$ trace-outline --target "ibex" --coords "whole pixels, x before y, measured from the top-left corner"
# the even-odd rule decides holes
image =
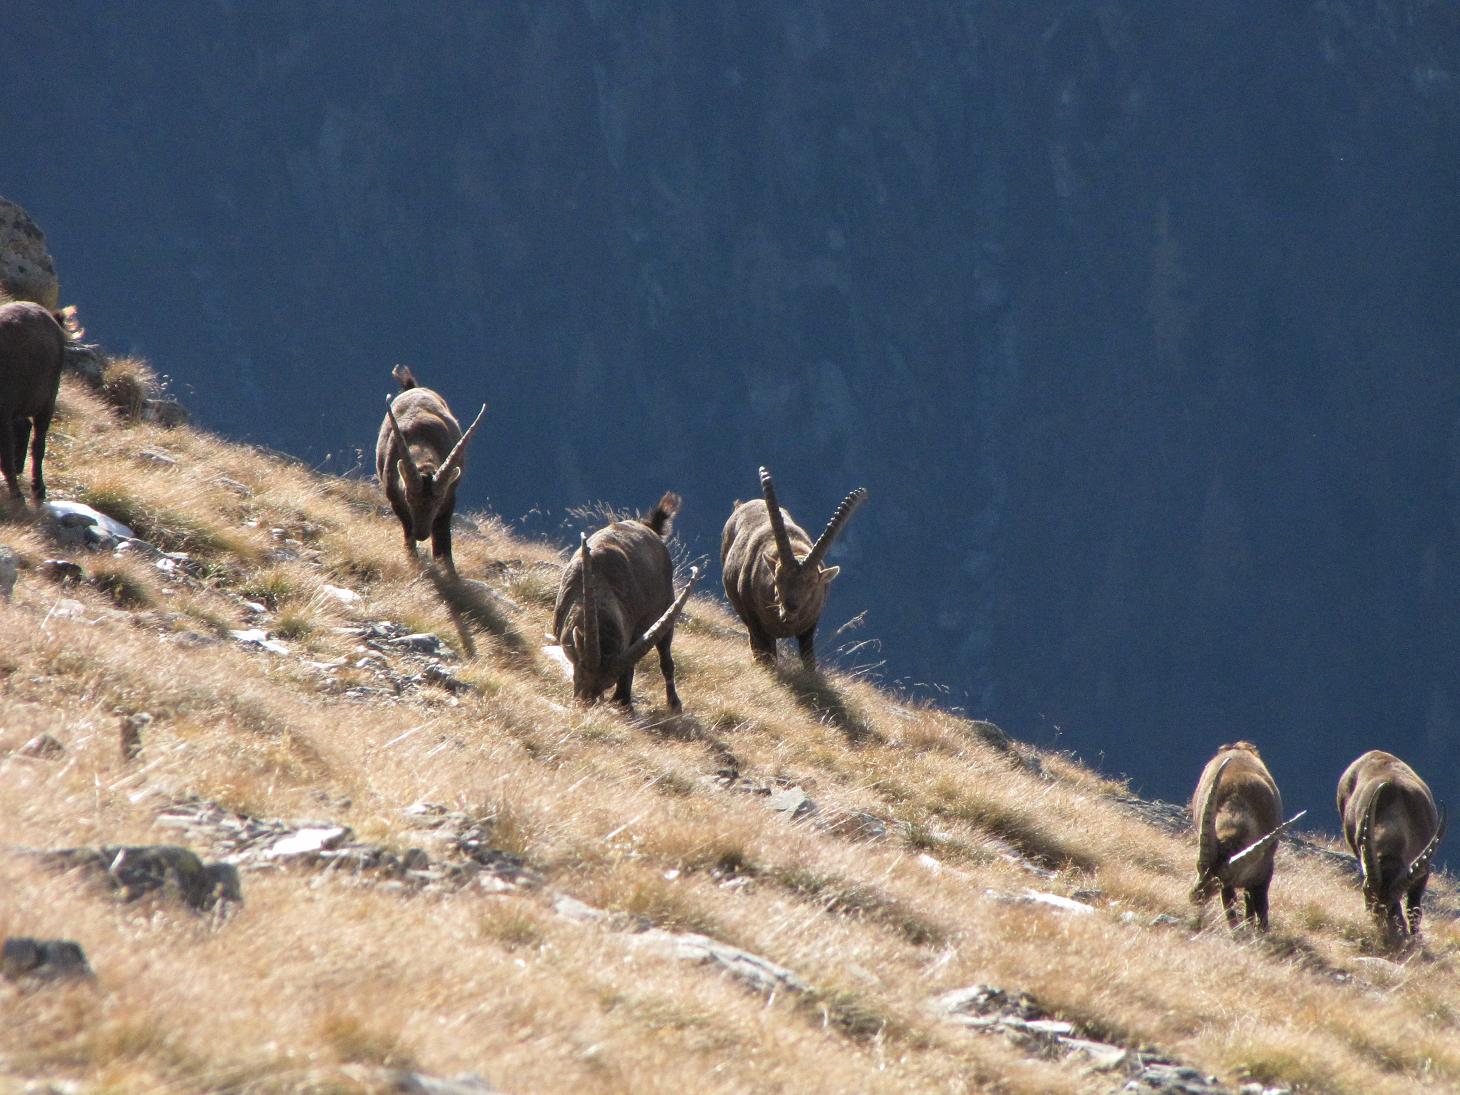
[[[444,399],[435,391],[419,386],[410,369],[397,364],[392,372],[402,391],[387,399],[387,412],[378,435],[376,457],[377,474],[392,508],[403,528],[407,553],[418,559],[416,543],[430,537],[433,559],[454,574],[451,529],[457,483],[463,471],[466,447],[486,411],[485,404],[464,434]]]
[[[1337,787],[1337,805],[1347,843],[1359,859],[1365,903],[1390,941],[1419,932],[1422,903],[1431,863],[1445,831],[1445,817],[1424,780],[1399,758],[1381,750],[1372,750],[1357,758],[1344,772]]]
[[[808,536],[779,505],[771,475],[764,466],[760,470],[763,500],[737,503],[723,530],[721,552],[724,585],[728,599],[747,626],[753,656],[762,663],[775,663],[777,638],[796,637],[804,665],[815,667],[814,637],[830,582],[838,576],[840,567],[822,565],[828,551],[854,512],[867,498],[865,487],[854,490],[841,502],[821,536],[813,545]]]
[[[692,568],[688,584],[676,599],[673,588],[673,565],[665,543],[682,500],[678,495],[666,492],[649,515],[637,520],[619,521],[580,539],[580,548],[562,574],[554,612],[553,632],[573,666],[573,686],[575,698],[593,704],[610,685],[617,685],[612,700],[632,709],[632,684],[636,662],[652,647],[657,646],[670,709],[677,714],[683,709],[675,685],[671,646],[675,622],[698,576],[698,568]]]
[[[0,467],[12,498],[23,497],[18,480],[30,447],[32,499],[39,504],[46,496],[43,467],[47,433],[54,415],[66,343],[80,333],[73,323],[71,310],[52,312],[32,302],[18,301],[0,304]]]
[[[1219,891],[1229,925],[1236,927],[1241,920],[1236,909],[1236,889],[1245,889],[1245,919],[1256,923],[1261,930],[1268,930],[1268,892],[1273,872],[1277,839],[1283,828],[1281,798],[1274,780],[1253,743],[1241,741],[1222,746],[1203,769],[1190,806],[1198,831],[1198,880],[1189,897],[1199,907]]]

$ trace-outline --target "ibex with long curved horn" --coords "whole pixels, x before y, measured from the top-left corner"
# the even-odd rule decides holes
[[[864,487],[848,493],[815,544],[779,505],[771,475],[764,466],[760,470],[763,500],[737,503],[723,530],[721,552],[724,586],[730,602],[747,626],[753,655],[762,662],[775,663],[777,638],[796,637],[804,664],[815,667],[814,637],[830,582],[838,576],[840,567],[823,565],[826,554],[853,514],[868,496]]]
[[[1337,790],[1337,802],[1346,841],[1359,860],[1366,905],[1390,941],[1418,933],[1422,914],[1421,904],[1433,859],[1445,831],[1445,814],[1437,808],[1429,786],[1410,766],[1390,753],[1374,749],[1357,758],[1341,776]]]
[[[463,472],[467,445],[486,411],[485,404],[464,434],[444,399],[435,391],[418,385],[410,369],[397,364],[392,372],[402,390],[387,401],[387,410],[378,435],[376,455],[377,474],[391,507],[403,526],[406,548],[413,559],[418,557],[416,542],[431,538],[433,559],[455,573],[450,530],[457,484]]]
[[[553,631],[573,667],[574,697],[592,704],[611,686],[617,685],[612,700],[632,709],[632,684],[636,663],[652,647],[657,647],[670,709],[677,714],[683,709],[675,685],[671,649],[674,625],[700,573],[692,567],[688,583],[676,598],[673,588],[673,565],[665,543],[682,500],[676,494],[666,493],[649,515],[637,520],[616,522],[580,540],[580,548],[563,572],[554,612]]]
[[[1198,831],[1198,880],[1189,897],[1199,907],[1219,891],[1228,922],[1234,928],[1241,920],[1236,909],[1236,889],[1245,890],[1245,919],[1256,923],[1263,932],[1268,929],[1268,892],[1274,868],[1277,838],[1283,828],[1281,798],[1275,782],[1253,743],[1242,741],[1222,746],[1203,769],[1190,806]]]

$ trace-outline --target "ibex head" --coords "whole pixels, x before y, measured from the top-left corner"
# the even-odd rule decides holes
[[[833,543],[855,511],[867,498],[866,488],[859,488],[848,494],[840,504],[823,532],[804,559],[797,559],[792,548],[771,475],[764,466],[759,469],[765,502],[776,547],[774,578],[778,615],[783,623],[793,625],[805,612],[813,617],[818,616],[827,586],[841,573],[838,566],[824,566],[823,561]]]
[[[418,466],[393,409],[394,397],[387,397],[387,415],[401,454],[395,459],[392,471],[410,512],[414,540],[426,540],[431,534],[431,528],[443,506],[451,497],[452,490],[462,474],[462,463],[467,445],[487,409],[484,404],[472,424],[462,435],[438,467],[429,460]]]
[[[608,689],[652,647],[656,646],[671,631],[699,576],[699,569],[692,566],[687,584],[671,605],[648,630],[621,649],[611,648],[623,641],[616,628],[604,628],[600,615],[599,592],[596,587],[591,556],[586,534],[580,534],[581,585],[580,590],[581,624],[572,628],[569,639],[573,669],[573,687],[575,699],[592,705]]]

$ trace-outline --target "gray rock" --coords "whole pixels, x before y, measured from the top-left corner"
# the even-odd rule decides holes
[[[121,891],[122,900],[133,901],[150,894],[175,897],[196,911],[205,911],[243,903],[237,868],[225,863],[206,864],[189,849],[174,845],[81,847],[40,853],[40,858],[50,866],[63,870],[77,870],[102,879],[112,888]]]
[[[164,466],[175,466],[179,464],[178,458],[166,450],[156,447],[145,447],[137,451],[137,457],[152,463]]]
[[[93,388],[99,388],[102,383],[107,363],[106,355],[97,344],[69,342],[64,347],[63,370],[76,376]]]
[[[0,197],[0,286],[12,299],[33,301],[53,310],[59,305],[59,286],[53,261],[46,248],[44,235],[22,207]]]
[[[397,1071],[389,1074],[387,1090],[404,1095],[499,1095],[498,1091],[477,1073],[466,1073],[453,1078],[442,1078],[411,1071]]]
[[[49,559],[44,561],[37,567],[37,571],[40,576],[58,584],[73,584],[83,581],[85,576],[82,567],[73,561],[61,559]]]
[[[19,559],[15,552],[8,547],[0,546],[0,597],[7,601],[11,600],[15,583],[17,578]]]
[[[34,737],[28,741],[20,748],[19,753],[24,756],[41,759],[57,759],[64,755],[65,749],[61,742],[47,732]]]
[[[1131,1095],[1231,1095],[1231,1090],[1218,1083],[1214,1077],[1207,1076],[1195,1068],[1164,1062],[1153,1062],[1144,1065],[1120,1090]]]
[[[231,630],[231,634],[235,641],[246,647],[261,650],[278,655],[287,655],[290,651],[286,645],[270,637],[266,630],[257,628],[252,629]]]
[[[94,975],[79,944],[68,940],[46,940],[24,937],[13,937],[6,940],[0,950],[0,974],[12,981],[27,977],[43,980],[57,980],[76,977],[91,979]]]
[[[456,655],[443,641],[439,636],[431,633],[412,633],[388,640],[390,646],[399,650],[440,658],[451,658]]]
[[[772,809],[792,820],[797,820],[815,814],[819,808],[806,792],[796,785],[771,792],[767,805]]]
[[[141,712],[122,716],[120,726],[120,747],[123,760],[133,760],[140,754],[143,744],[143,733],[152,722],[154,717],[149,713]]]
[[[174,428],[187,425],[190,419],[189,412],[177,400],[168,398],[149,398],[143,400],[140,415],[142,421],[156,424],[166,428]]]
[[[678,960],[713,964],[750,987],[763,992],[783,991],[808,992],[808,985],[792,971],[763,957],[697,933],[676,933],[652,929],[630,937],[634,946]]]
[[[48,519],[52,536],[57,542],[67,546],[113,549],[120,540],[137,538],[135,532],[127,526],[94,508],[75,501],[47,501],[40,510]]]

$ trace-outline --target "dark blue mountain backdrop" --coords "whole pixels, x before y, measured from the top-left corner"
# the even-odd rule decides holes
[[[944,685],[940,698],[1042,743],[1056,742],[1164,797],[1184,797],[1214,746],[1241,737],[1261,743],[1291,804],[1332,828],[1332,786],[1346,762],[1371,745],[1402,753],[1460,808],[1460,275],[1460,8],[1446,0],[1281,3],[919,2],[245,3],[26,4],[8,13],[0,79],[0,193],[26,207],[46,231],[68,301],[107,346],[150,356],[205,426],[339,467],[372,445],[392,364],[404,360],[464,412],[491,403],[465,484],[465,503],[512,517],[599,499],[645,507],[666,487],[685,494],[682,536],[716,560],[722,520],[767,463],[796,515],[814,531],[852,486],[872,491],[834,557],[843,567],[825,624],[868,610],[864,627],[823,646],[874,638],[843,664],[880,662],[886,680]]]

